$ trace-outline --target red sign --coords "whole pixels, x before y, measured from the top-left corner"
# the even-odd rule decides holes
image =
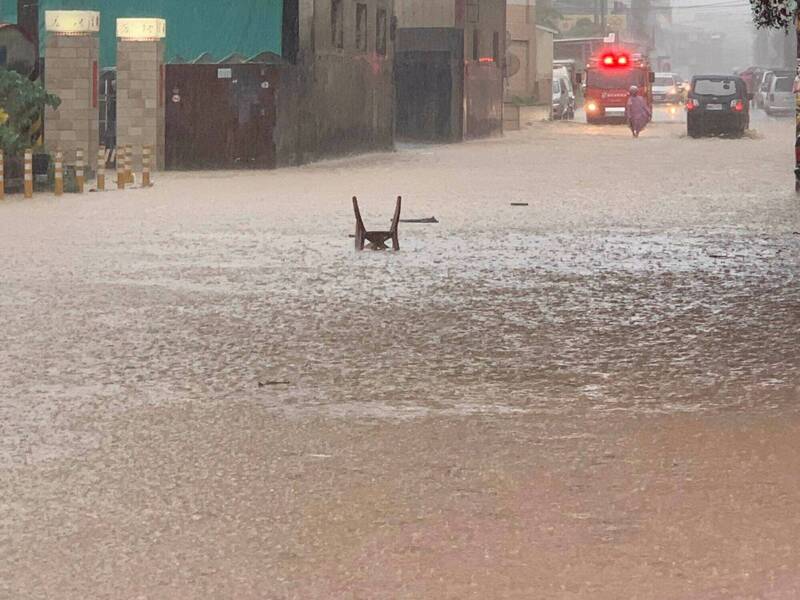
[[[97,108],[98,106],[99,83],[98,74],[98,65],[97,61],[93,61],[92,70],[92,108]]]

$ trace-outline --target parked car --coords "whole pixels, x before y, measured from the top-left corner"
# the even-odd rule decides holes
[[[564,119],[574,119],[575,113],[576,101],[571,79],[568,70],[564,67],[553,68],[553,118]],[[555,104],[559,105],[558,109]]]
[[[655,73],[655,78],[652,87],[653,103],[678,103],[682,101],[682,93],[679,87],[676,76],[672,73]]]
[[[750,96],[747,92],[746,84],[740,77],[729,75],[702,75],[693,77],[686,105],[687,115],[687,132],[689,136],[694,137],[715,133],[726,133],[739,137],[749,128],[749,104]]]
[[[563,78],[553,80],[552,119],[570,119],[574,116],[574,112],[570,106],[570,100],[568,86]]]
[[[772,78],[764,106],[765,112],[770,115],[789,115],[795,113],[795,96],[793,92],[793,88],[794,78],[787,76],[777,76]]]
[[[684,101],[687,95],[690,82],[684,80],[680,74],[672,73],[675,78],[677,90],[680,98],[680,102]]]
[[[758,90],[755,95],[755,105],[759,108],[765,109],[767,104],[767,100],[772,84],[773,79],[776,77],[794,77],[794,73],[790,71],[773,69],[774,70],[767,70],[763,73]]]
[[[759,81],[758,87],[754,94],[754,103],[757,108],[763,108],[765,99],[768,92],[769,86],[773,75],[773,71],[768,70],[763,72]]]
[[[578,83],[577,66],[575,59],[555,59],[553,62],[553,69],[556,70],[562,68],[566,69],[568,77],[569,77],[571,90],[574,94],[578,88],[577,81]]]

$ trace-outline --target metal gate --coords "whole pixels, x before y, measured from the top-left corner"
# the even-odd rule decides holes
[[[167,169],[236,168],[275,168],[275,145],[273,137],[276,123],[275,97],[279,80],[279,66],[259,64],[178,64],[166,66],[166,138],[165,157]]]
[[[108,150],[116,149],[116,68],[106,68],[102,70],[100,77],[99,106],[99,124],[100,144]]]
[[[397,111],[396,115],[397,135],[401,138],[444,141],[450,139],[452,127],[452,91],[451,56],[449,52],[443,51],[418,52],[398,52],[395,67],[395,79],[397,99]]]

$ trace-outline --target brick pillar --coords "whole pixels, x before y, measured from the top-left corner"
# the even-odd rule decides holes
[[[99,41],[96,33],[68,34],[48,31],[45,46],[45,86],[47,90],[61,98],[61,104],[56,111],[48,107],[45,114],[45,144],[48,151],[63,150],[66,164],[74,164],[76,149],[83,149],[86,156],[96,156],[99,144],[99,112],[97,98],[99,79]]]
[[[142,146],[152,146],[152,167],[159,170],[164,168],[165,132],[164,69],[164,39],[151,39],[137,40],[120,38],[118,42],[117,61],[117,146],[132,145],[134,150],[133,165],[136,172],[141,172]]]

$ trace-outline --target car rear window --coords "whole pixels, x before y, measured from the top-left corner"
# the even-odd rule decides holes
[[[786,77],[780,77],[775,80],[775,88],[774,88],[776,92],[792,92],[793,82],[790,78]]]
[[[700,95],[725,96],[731,96],[736,95],[736,82],[732,79],[696,79],[694,85],[694,93]]]

